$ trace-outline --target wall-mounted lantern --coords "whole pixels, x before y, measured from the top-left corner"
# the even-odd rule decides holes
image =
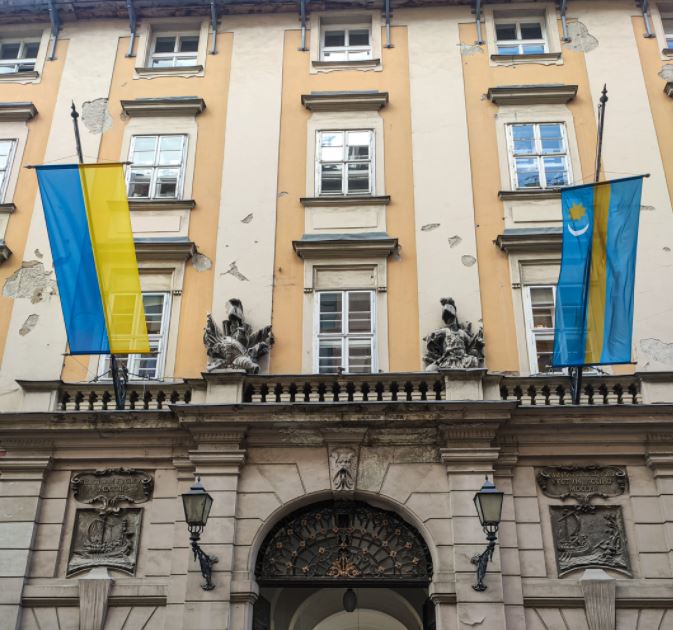
[[[201,573],[205,580],[201,587],[205,590],[212,590],[215,586],[211,580],[213,564],[217,562],[217,557],[206,554],[199,546],[198,542],[207,522],[213,501],[212,497],[207,493],[198,476],[195,482],[187,493],[182,494],[185,517],[190,535],[191,545],[195,560],[199,561]]]
[[[492,559],[497,538],[497,533],[501,519],[502,506],[504,493],[498,490],[492,482],[487,477],[481,488],[474,496],[474,501],[481,526],[486,534],[487,544],[486,550],[479,555],[475,555],[471,560],[476,566],[477,583],[472,587],[477,591],[485,591],[487,587],[483,581],[486,573],[488,562]]]

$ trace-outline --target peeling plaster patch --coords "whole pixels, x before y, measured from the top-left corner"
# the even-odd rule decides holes
[[[477,45],[469,45],[460,43],[460,47],[461,55],[466,56],[471,56],[477,54],[483,54],[484,50],[481,46]]]
[[[654,211],[655,209],[655,207],[654,206],[646,205],[641,205],[640,207],[640,211]]]
[[[669,247],[663,247],[663,251],[668,252],[672,251],[671,250],[671,248]]]
[[[449,237],[448,240],[450,248],[454,248],[462,242],[462,238],[457,235],[456,235]]]
[[[279,198],[287,196],[289,194],[285,191],[282,191],[277,194],[277,198]]]
[[[43,254],[42,253],[39,249],[35,249],[34,252],[35,255],[38,259],[42,259],[43,258]]]
[[[28,316],[19,330],[19,335],[23,336],[27,335],[36,325],[39,319],[39,315],[35,314],[32,314]]]
[[[229,274],[241,281],[249,281],[247,277],[246,277],[239,271],[237,265],[235,261],[230,264],[228,269],[220,275],[225,275]]]
[[[43,263],[39,261],[24,261],[21,268],[14,272],[6,281],[3,288],[3,296],[13,298],[25,298],[30,299],[32,303],[36,303],[49,300],[50,296],[56,294],[56,284],[53,278],[51,271],[45,271]]]
[[[111,128],[113,122],[107,107],[108,103],[108,98],[100,98],[92,101],[84,102],[82,106],[82,122],[89,132],[95,134],[101,134],[107,131]]]
[[[441,225],[438,223],[429,223],[431,224],[426,224],[421,227],[421,231],[431,231],[436,229]]]
[[[191,261],[193,266],[198,272],[202,272],[211,269],[212,265],[212,261],[205,255],[200,253],[195,253],[192,257]]]
[[[463,265],[469,267],[473,266],[476,262],[476,258],[474,256],[470,255],[465,255],[461,257],[461,261]]]
[[[253,213],[251,213],[249,214],[241,220],[241,223],[248,224],[252,221],[253,217]]]
[[[476,617],[471,619],[463,617],[461,617],[460,622],[465,625],[474,627],[475,626],[480,625],[484,622],[485,618],[485,617],[476,618]]]
[[[655,338],[640,339],[640,347],[643,353],[647,355],[650,358],[658,362],[668,364],[673,364],[673,343],[667,343]]]
[[[664,64],[661,70],[658,74],[661,78],[667,81],[673,81],[673,64]]]
[[[563,48],[577,52],[589,52],[598,47],[599,43],[597,39],[590,34],[586,25],[579,21],[568,23],[568,34],[572,41],[563,43]]]

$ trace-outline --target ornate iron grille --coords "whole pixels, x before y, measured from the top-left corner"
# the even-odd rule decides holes
[[[432,576],[432,564],[428,548],[417,530],[392,512],[382,510],[358,501],[328,502],[313,505],[292,514],[277,524],[264,541],[257,558],[256,577],[260,584],[275,585],[301,582],[305,584],[314,583],[336,585],[343,583],[370,583],[379,585],[383,582],[407,583],[417,585],[428,584]]]

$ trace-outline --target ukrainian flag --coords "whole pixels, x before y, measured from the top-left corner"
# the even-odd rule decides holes
[[[566,188],[562,191],[563,234],[561,269],[556,292],[555,331],[552,365],[556,367],[630,363],[631,358],[632,329],[637,240],[643,176],[623,179]]]
[[[112,354],[145,353],[150,352],[122,164],[71,164],[36,166],[38,180],[71,354]]]

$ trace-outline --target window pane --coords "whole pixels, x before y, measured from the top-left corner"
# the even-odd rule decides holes
[[[546,51],[543,44],[527,44],[522,46],[522,54],[542,54]]]
[[[348,371],[351,373],[370,373],[372,360],[371,353],[371,342],[369,339],[363,340],[352,339],[348,341],[349,362]]]
[[[148,334],[161,334],[162,317],[164,305],[164,295],[143,295],[143,300],[147,330]]]
[[[0,46],[0,59],[17,59],[19,56],[20,47],[20,43],[5,43]]]
[[[568,175],[566,167],[566,161],[564,157],[545,157],[543,159],[547,186],[552,187],[568,185]]]
[[[535,342],[538,366],[538,372],[552,372],[555,370],[551,365],[551,361],[553,350],[553,339],[544,339],[536,338]]]
[[[541,124],[539,126],[542,152],[545,153],[565,153],[565,144],[560,124]]]
[[[322,56],[324,60],[329,61],[343,61],[347,60],[348,56],[345,51],[324,51]]]
[[[542,32],[542,28],[540,23],[522,23],[520,26],[522,40],[538,40],[543,38]]]
[[[503,55],[516,55],[520,54],[520,50],[518,46],[514,45],[508,45],[506,46],[498,45],[498,54]]]
[[[140,378],[155,378],[159,375],[157,374],[158,360],[158,343],[150,343],[151,353],[147,354],[135,355],[137,368],[136,366],[134,370],[135,374],[132,374],[131,377]]]
[[[197,52],[198,50],[199,37],[197,35],[191,36],[182,36],[180,39],[180,52]]]
[[[331,30],[329,31],[325,31],[324,38],[324,47],[340,47],[345,46],[345,31],[341,30]]]
[[[0,74],[8,74],[16,72],[16,65],[0,65]]]
[[[343,132],[323,132],[320,134],[321,144],[322,147],[328,147],[343,146]]]
[[[540,180],[538,162],[537,158],[515,158],[515,164],[518,186],[519,188],[532,187],[540,187]]]
[[[162,169],[157,169],[156,190],[155,197],[176,197],[177,191],[177,186],[179,174],[179,169],[172,168],[170,169]]]
[[[192,66],[196,64],[196,56],[193,56],[189,56],[179,57],[174,59],[174,67],[181,67]]]
[[[134,151],[155,151],[156,147],[157,137],[155,136],[136,136],[134,139]]]
[[[340,340],[320,340],[319,345],[319,362],[318,369],[319,373],[337,373],[342,364],[341,353],[342,353]]]
[[[371,333],[371,296],[370,292],[349,292],[348,331],[351,333],[362,332]]]
[[[320,159],[324,162],[332,162],[339,161],[343,160],[343,147],[340,146],[336,147],[322,147]]]
[[[176,39],[174,36],[168,37],[157,37],[155,41],[155,45],[154,52],[159,53],[171,53],[175,51],[175,47]]]
[[[342,176],[343,164],[321,164],[321,193],[342,193]]]
[[[554,304],[554,295],[552,287],[531,287],[530,292],[531,304],[534,306],[548,306]]]
[[[152,174],[152,169],[134,169],[131,170],[129,182],[129,186],[128,197],[149,197],[151,176]]]
[[[357,50],[353,50],[349,51],[347,56],[349,61],[356,61],[370,59],[371,57],[371,51],[368,47],[367,49]]]
[[[349,132],[347,140],[348,146],[348,160],[365,160],[369,159],[370,132]]]
[[[517,40],[516,31],[516,24],[496,24],[496,36],[497,40]]]
[[[356,46],[369,46],[369,31],[365,29],[360,30],[353,30],[349,31],[349,44],[351,47]]]
[[[319,329],[320,333],[342,333],[342,293],[320,293],[320,314],[319,318],[320,322]]]
[[[662,21],[665,33],[668,35],[673,33],[673,18],[663,18]]]
[[[359,192],[369,192],[370,188],[369,175],[369,163],[348,163],[348,193]]]
[[[513,125],[512,128],[513,150],[515,154],[531,154],[535,153],[534,129],[533,125]]]
[[[28,59],[32,58],[36,58],[39,48],[39,42],[30,42],[25,44],[24,54],[23,57]]]

